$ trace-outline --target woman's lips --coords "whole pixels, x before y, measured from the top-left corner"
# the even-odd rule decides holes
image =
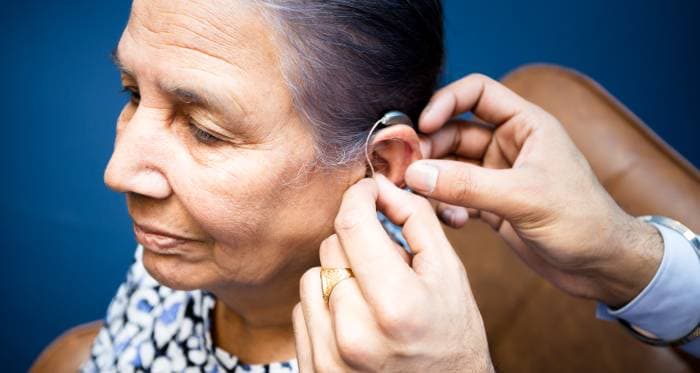
[[[165,254],[173,252],[169,249],[172,249],[191,240],[180,237],[159,231],[149,229],[138,224],[134,223],[133,225],[136,238],[139,243],[148,249]]]

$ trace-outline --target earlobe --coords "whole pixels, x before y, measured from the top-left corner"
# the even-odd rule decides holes
[[[381,173],[395,184],[401,187],[405,186],[404,177],[406,170],[411,163],[422,158],[420,148],[418,135],[412,127],[402,124],[396,124],[382,129],[375,134],[370,143],[370,159],[376,172]]]

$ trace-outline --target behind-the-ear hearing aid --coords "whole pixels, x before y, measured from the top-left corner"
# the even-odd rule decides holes
[[[369,151],[369,143],[373,133],[379,125],[388,126],[399,124],[403,124],[413,126],[413,124],[409,116],[402,112],[394,110],[392,110],[383,115],[378,121],[374,123],[370,130],[365,143],[365,153],[366,159],[371,171],[371,176],[374,176],[375,172],[370,156]]]
[[[413,123],[408,115],[396,110],[388,112],[373,125],[369,132],[365,145],[365,153],[366,159],[371,171],[371,176],[373,177],[375,173],[369,153],[369,143],[373,133],[379,125],[388,126],[399,124],[403,124],[413,126]],[[378,218],[387,233],[390,237],[406,251],[410,255],[414,254],[403,235],[401,227],[394,224],[384,215],[380,212],[378,212]]]

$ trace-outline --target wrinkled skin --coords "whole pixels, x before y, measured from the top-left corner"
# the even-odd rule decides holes
[[[278,63],[280,57],[270,29],[256,9],[239,2],[169,1],[134,1],[129,21],[118,45],[117,56],[123,86],[133,95],[118,119],[114,151],[105,172],[105,183],[114,190],[125,193],[129,212],[135,223],[186,238],[186,242],[164,252],[145,245],[143,261],[148,272],[164,285],[178,289],[206,289],[217,295],[217,341],[250,361],[289,358],[294,354],[290,314],[298,295],[298,280],[302,272],[317,263],[319,243],[332,232],[332,224],[343,192],[350,184],[364,175],[364,165],[322,172],[314,168],[314,145],[309,126],[299,119]],[[244,324],[252,342],[250,347],[227,343],[231,334],[226,325],[239,331]],[[261,341],[255,344],[258,328]]]
[[[314,139],[309,124],[301,120],[281,71],[282,48],[262,13],[251,2],[219,1],[137,1],[133,3],[131,15],[115,54],[123,86],[131,95],[118,120],[114,151],[105,172],[105,183],[114,190],[125,193],[128,209],[134,222],[137,239],[144,246],[143,263],[148,272],[163,285],[182,290],[203,289],[217,295],[213,335],[217,346],[252,364],[288,359],[295,355],[291,313],[299,298],[299,280],[305,270],[319,263],[319,245],[331,233],[344,190],[365,175],[366,165],[362,161],[333,169],[317,167]],[[418,138],[412,127],[397,125],[377,132],[371,143],[373,157],[386,175],[397,184],[402,183],[406,167],[420,156]],[[180,238],[182,242],[167,247],[143,236],[143,232],[162,233]]]

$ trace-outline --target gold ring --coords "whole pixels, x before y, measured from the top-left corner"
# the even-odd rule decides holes
[[[353,277],[352,269],[348,268],[321,268],[320,275],[322,288],[323,298],[326,304],[328,303],[331,293],[334,287],[340,282],[347,279]]]

